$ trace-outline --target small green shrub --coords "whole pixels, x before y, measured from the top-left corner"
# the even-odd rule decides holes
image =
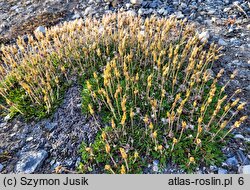
[[[197,37],[193,26],[183,21],[178,21],[174,18],[167,19],[151,17],[146,19],[120,14],[104,16],[101,20],[89,19],[65,23],[47,30],[45,35],[36,32],[35,38],[30,35],[28,45],[20,37],[15,45],[1,47],[2,55],[0,62],[0,112],[13,115],[19,113],[27,117],[43,117],[51,113],[60,100],[64,89],[69,85],[72,76],[78,76],[83,85],[83,112],[88,113],[97,123],[101,123],[100,130],[93,144],[83,144],[81,149],[82,157],[80,172],[90,172],[97,168],[99,172],[118,173],[143,173],[143,168],[156,159],[160,161],[160,168],[164,168],[167,162],[172,162],[180,165],[189,172],[203,164],[215,164],[221,161],[222,156],[220,148],[225,138],[232,130],[238,127],[247,117],[242,117],[230,126],[231,121],[236,118],[239,111],[243,109],[246,103],[241,103],[237,97],[231,104],[231,100],[237,96],[241,90],[237,89],[231,97],[227,97],[224,92],[230,81],[220,88],[217,83],[223,73],[222,69],[215,77],[211,76],[210,68],[215,60],[219,59],[219,48],[214,44],[201,43]],[[236,73],[232,73],[231,80],[235,77]]]
[[[219,49],[213,44],[206,50],[196,37],[192,29],[181,21],[150,18],[139,22],[125,18],[116,34],[122,36],[114,43],[118,52],[106,64],[101,71],[96,71],[84,82],[83,97],[83,109],[88,111],[97,123],[102,123],[104,128],[100,129],[94,144],[83,144],[81,151],[83,161],[80,167],[82,172],[91,171],[95,168],[101,168],[100,172],[117,173],[143,173],[143,169],[154,160],[159,160],[159,165],[162,170],[168,162],[176,163],[188,172],[192,172],[195,168],[202,165],[217,164],[223,160],[223,156],[220,150],[225,138],[230,131],[239,126],[247,117],[243,117],[229,129],[226,128],[235,114],[228,120],[229,111],[238,104],[238,100],[229,103],[230,99],[223,93],[227,85],[221,87],[216,84],[224,72],[223,68],[215,77],[211,76],[209,70],[213,62],[219,58],[218,53]],[[236,113],[244,108],[245,102],[238,106]],[[140,28],[145,29],[141,35]],[[237,90],[233,96],[241,91]],[[123,37],[124,31],[128,32]],[[231,76],[232,80],[236,73]]]

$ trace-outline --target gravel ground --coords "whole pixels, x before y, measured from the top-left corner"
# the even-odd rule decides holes
[[[250,116],[250,111],[249,107],[250,97],[250,3],[248,0],[241,0],[237,1],[231,0],[88,0],[47,0],[43,1],[35,0],[0,0],[0,43],[15,43],[15,38],[19,35],[23,37],[28,33],[32,33],[38,26],[43,26],[48,27],[62,22],[91,16],[99,18],[104,14],[121,11],[134,15],[145,17],[152,15],[163,17],[167,17],[173,15],[180,19],[187,18],[189,22],[194,23],[197,27],[197,32],[206,36],[210,42],[214,41],[222,47],[223,56],[214,66],[212,71],[217,72],[220,68],[224,68],[226,73],[220,82],[225,84],[233,70],[238,69],[238,75],[230,84],[226,90],[229,95],[233,93],[237,88],[241,88],[243,92],[241,96],[242,100],[248,102],[247,106],[242,114]],[[93,122],[87,120],[85,116],[81,114],[80,107],[81,100],[80,93],[80,86],[73,84],[71,88],[66,92],[63,103],[51,117],[38,122],[26,123],[19,117],[10,122],[6,122],[0,117],[0,173],[16,173],[20,172],[31,173],[51,173],[60,168],[60,172],[67,172],[74,173],[79,160],[78,147],[82,141],[92,141],[98,127],[93,126]],[[243,173],[250,172],[250,120],[248,119],[246,123],[237,131],[234,132],[234,137],[223,150],[228,159],[220,166],[211,166],[207,168],[201,168],[197,169],[197,173]],[[174,166],[169,166],[164,173],[179,173],[182,172]],[[149,167],[149,174],[155,166],[152,162]]]
[[[85,116],[81,114],[81,98],[80,94],[81,90],[80,85],[74,84],[65,93],[64,101],[51,118],[36,122],[26,123],[20,120],[20,118],[15,118],[12,122],[1,123],[0,130],[0,147],[3,148],[2,152],[7,150],[8,154],[2,157],[0,155],[0,162],[4,162],[6,166],[2,173],[20,172],[31,173],[35,171],[38,173],[52,173],[56,167],[62,166],[73,172],[74,169],[80,158],[78,153],[79,147],[82,141],[89,142],[94,140],[97,129],[93,122],[87,120]],[[32,163],[32,167],[28,166],[28,163]],[[38,163],[37,167],[34,166],[37,162]],[[31,160],[35,157],[36,161]],[[42,167],[39,167],[42,163]]]

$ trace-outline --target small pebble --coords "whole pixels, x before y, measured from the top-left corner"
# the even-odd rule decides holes
[[[218,174],[227,174],[229,172],[227,170],[222,168],[218,168]]]
[[[40,32],[44,34],[46,33],[46,30],[44,26],[40,26],[36,28],[35,32]]]

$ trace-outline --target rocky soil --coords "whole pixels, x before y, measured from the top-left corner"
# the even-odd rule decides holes
[[[80,160],[79,153],[79,146],[83,141],[88,142],[93,141],[98,128],[92,122],[87,120],[85,116],[81,114],[81,98],[80,94],[81,90],[77,84],[73,84],[65,94],[64,101],[51,118],[36,122],[26,123],[17,118],[10,122],[2,122],[0,128],[0,150],[3,154],[0,157],[0,161],[4,163],[7,161],[6,168],[1,172],[5,173],[18,172],[32,173],[35,171],[40,173],[52,173],[57,168],[63,166],[65,169],[70,170],[74,169]]]
[[[38,28],[39,30],[62,22],[82,18],[89,16],[99,18],[104,14],[115,12],[126,12],[132,15],[138,15],[144,17],[155,15],[161,17],[167,17],[174,15],[179,19],[187,18],[189,22],[194,23],[197,27],[197,33],[210,42],[214,41],[219,44],[222,48],[223,57],[213,66],[213,71],[216,72],[221,68],[225,68],[225,74],[221,81],[222,84],[226,82],[234,70],[238,68],[238,75],[230,84],[226,91],[230,95],[238,88],[244,90],[240,97],[243,101],[247,101],[248,105],[242,114],[250,116],[250,111],[249,106],[250,96],[250,2],[246,0],[134,0],[48,0],[41,1],[36,0],[0,0],[0,43],[15,43],[15,38],[19,35],[24,38],[26,33],[31,33]],[[63,172],[74,173],[78,164],[80,159],[78,149],[82,141],[93,141],[97,128],[92,121],[88,121],[85,116],[81,114],[81,105],[80,86],[73,84],[66,93],[62,104],[50,118],[37,122],[25,123],[20,116],[11,121],[6,121],[7,118],[0,118],[0,173],[17,173],[21,172],[30,173],[42,173]],[[227,158],[221,166],[211,166],[207,168],[201,168],[197,169],[197,173],[250,173],[250,119],[237,131],[234,132],[234,137],[223,150]],[[149,173],[154,172],[158,172],[157,161],[152,162],[154,163],[149,163]],[[182,172],[170,166],[166,169],[165,173],[178,173]]]

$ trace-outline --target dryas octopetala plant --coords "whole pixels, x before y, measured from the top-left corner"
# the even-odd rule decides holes
[[[82,172],[88,172],[94,170],[111,173],[143,173],[148,164],[155,160],[159,160],[159,171],[163,170],[167,163],[177,164],[189,171],[202,164],[216,164],[222,160],[221,145],[228,134],[234,129],[239,127],[246,117],[237,118],[238,112],[244,109],[245,103],[236,97],[242,91],[238,88],[230,98],[224,92],[230,81],[223,86],[217,84],[223,73],[223,69],[215,76],[211,76],[211,66],[220,57],[218,48],[216,44],[201,43],[195,34],[194,26],[187,24],[185,20],[179,22],[174,18],[169,19],[152,17],[144,19],[123,14],[106,15],[100,20],[90,18],[67,23],[48,29],[45,36],[37,32],[34,37],[28,35],[28,44],[19,38],[16,45],[8,46],[2,46],[2,61],[0,65],[0,100],[2,112],[14,114],[18,113],[28,116],[42,117],[51,113],[61,96],[66,84],[76,75],[83,81],[83,90],[82,95],[83,111],[89,115],[100,129],[95,141],[91,143],[83,143],[81,149],[82,161],[78,169]],[[236,72],[231,74],[231,79],[235,78]]]

